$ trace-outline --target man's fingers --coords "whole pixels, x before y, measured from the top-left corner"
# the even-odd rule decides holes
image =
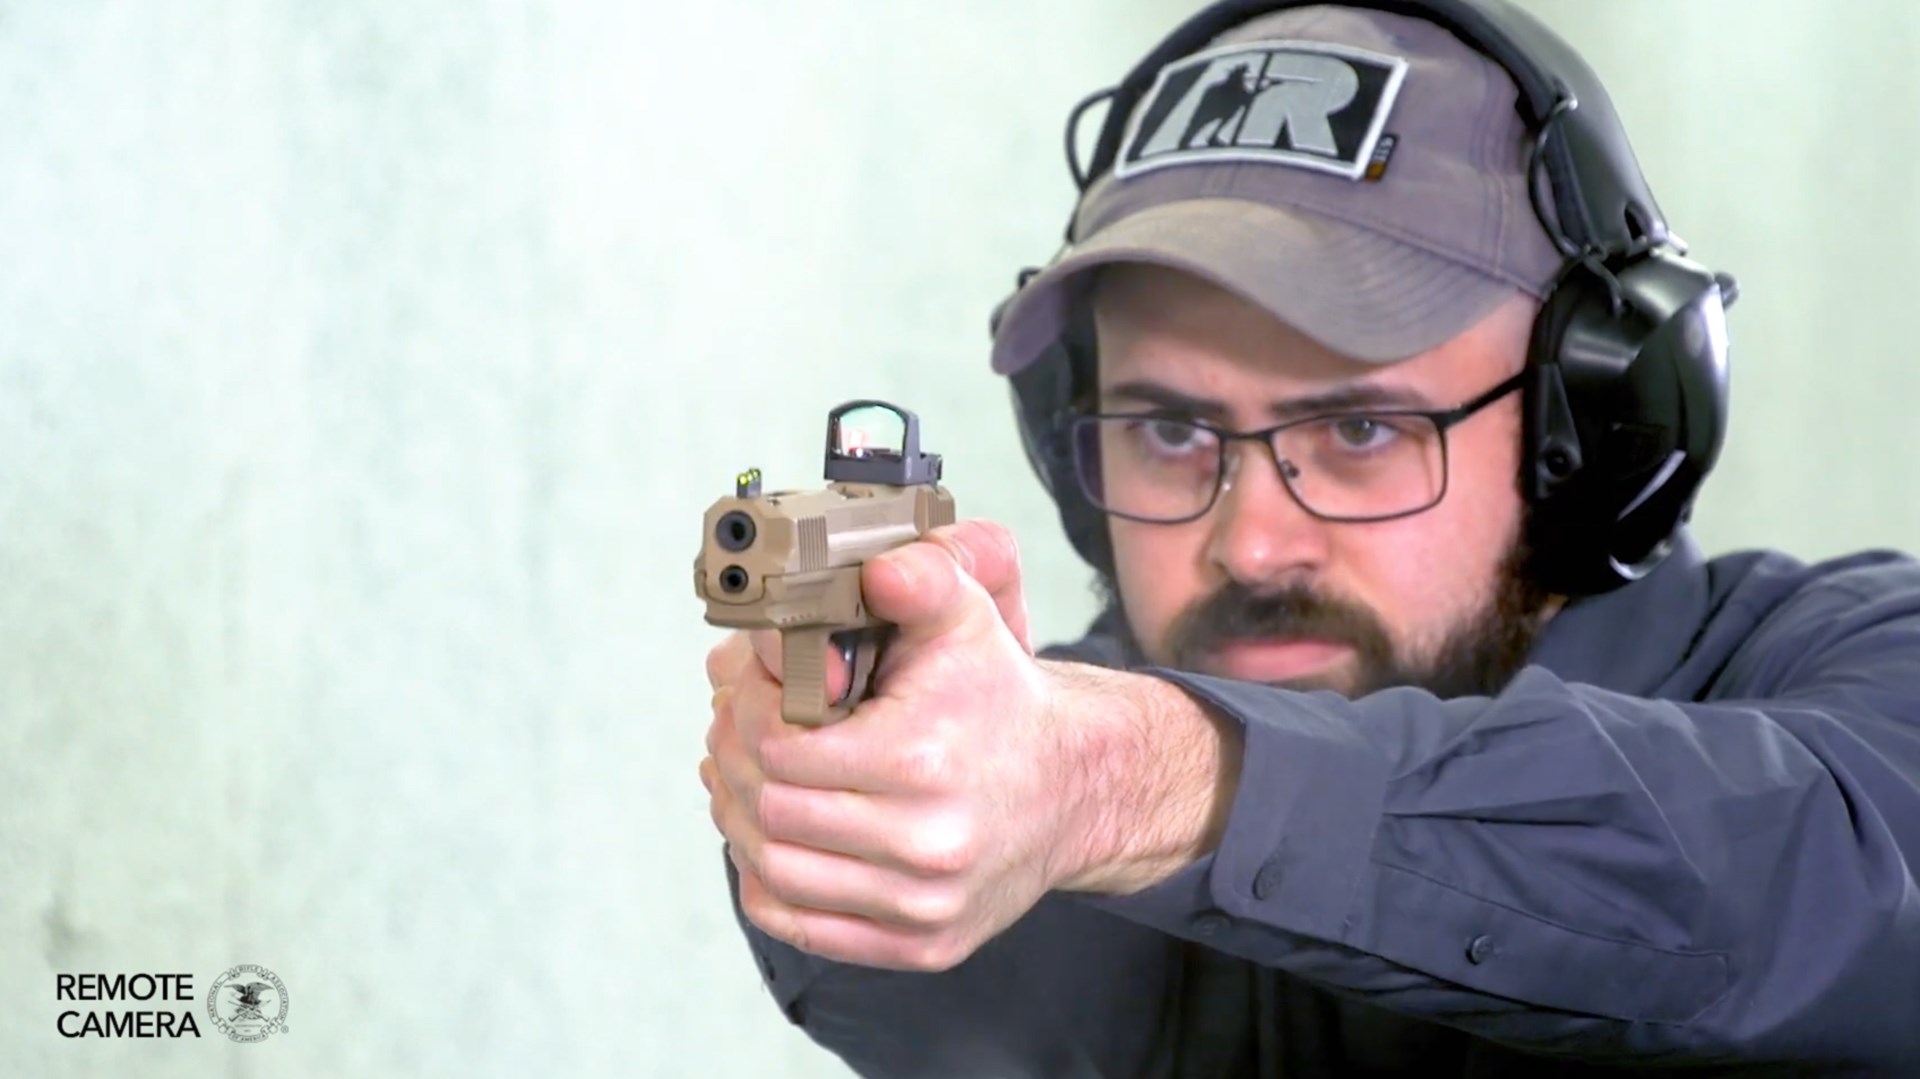
[[[827,790],[878,789],[864,786],[885,766],[869,764],[862,755],[872,756],[872,749],[835,731],[845,723],[816,728],[786,723],[781,716],[783,686],[764,676],[725,690],[726,698],[716,702],[716,717],[709,734],[707,751],[716,758],[722,775],[737,790],[746,790],[749,783],[757,785],[776,775],[781,782]]]
[[[781,635],[778,631],[766,630],[755,630],[746,634],[753,652],[758,658],[760,662],[776,681],[780,680],[782,673],[783,644]]]
[[[899,840],[904,823],[899,805],[857,790],[812,788],[786,783],[765,774],[756,792],[755,819],[768,839],[844,856],[900,874],[923,878],[940,876],[956,850],[965,851],[974,837],[960,828],[957,819],[939,818],[934,823],[909,829],[912,838],[904,844]]]
[[[705,667],[711,690],[737,679],[741,665],[753,657],[753,649],[748,635],[739,631],[730,634],[708,652]]]
[[[992,596],[1003,620],[1026,651],[1032,652],[1027,614],[1022,587],[1018,547],[1010,530],[995,522],[982,519],[971,519],[930,531],[923,539],[948,550],[957,563]]]
[[[703,769],[703,782],[711,782],[709,808],[711,821],[728,845],[730,855],[740,869],[758,871],[759,852],[767,841],[753,822],[753,812],[727,780],[724,769],[716,767],[710,771]]]
[[[784,838],[773,838],[762,825],[767,808],[729,783],[720,769],[715,768],[710,807],[712,822],[728,844],[729,855],[742,873],[757,877],[785,904],[825,911],[835,911],[904,925],[933,927],[958,913],[958,893],[949,883],[918,879],[865,859]],[[761,783],[755,793],[764,794],[767,788]]]
[[[773,897],[793,907],[856,915],[895,925],[926,930],[943,929],[966,912],[966,890],[953,881],[930,881],[906,876],[867,861],[782,840],[765,839],[750,860],[755,874]]]
[[[805,729],[786,724],[781,715],[784,687],[763,675],[745,680],[732,690],[725,704],[727,722],[723,730],[735,740],[730,748],[741,760],[751,763],[757,780],[762,756],[768,746],[793,737]],[[732,767],[735,759],[710,748],[723,766]]]
[[[746,917],[763,931],[801,951],[837,961],[874,968],[916,971],[941,971],[957,965],[967,953],[953,944],[951,934],[930,935],[921,931],[845,913],[799,907],[775,897],[756,873],[740,868],[740,906]]]

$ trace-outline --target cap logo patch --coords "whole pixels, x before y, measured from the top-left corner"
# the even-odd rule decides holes
[[[1114,175],[1121,179],[1166,166],[1251,162],[1306,168],[1358,180],[1364,175],[1409,66],[1405,59],[1336,44],[1306,41],[1268,41],[1227,46],[1196,54],[1163,68],[1131,123]]]

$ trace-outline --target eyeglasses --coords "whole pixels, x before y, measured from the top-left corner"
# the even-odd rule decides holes
[[[1076,475],[1086,497],[1104,513],[1148,523],[1180,523],[1198,519],[1212,508],[1231,476],[1227,447],[1241,441],[1265,443],[1291,496],[1309,513],[1328,522],[1371,522],[1408,516],[1428,510],[1445,498],[1448,474],[1447,430],[1523,385],[1523,376],[1516,375],[1453,410],[1353,410],[1295,420],[1253,432],[1231,432],[1192,418],[1161,412],[1126,414],[1077,414],[1066,419],[1060,433],[1070,440]]]

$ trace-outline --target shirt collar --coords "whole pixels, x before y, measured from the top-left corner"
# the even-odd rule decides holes
[[[1685,658],[1708,613],[1710,599],[1708,575],[1703,553],[1685,529],[1677,534],[1672,552],[1647,577],[1609,592],[1573,601],[1548,622],[1535,642],[1529,661],[1551,671],[1565,681],[1589,684],[1635,695],[1650,695],[1673,674]]]

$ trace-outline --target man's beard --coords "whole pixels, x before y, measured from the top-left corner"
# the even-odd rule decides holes
[[[1366,608],[1295,584],[1278,591],[1256,592],[1234,581],[1186,608],[1170,627],[1163,652],[1174,669],[1205,672],[1208,658],[1228,644],[1282,638],[1323,640],[1351,648],[1354,659],[1351,682],[1335,688],[1311,676],[1273,683],[1286,688],[1335,689],[1355,698],[1389,687],[1406,686],[1424,689],[1442,698],[1495,694],[1523,667],[1542,624],[1541,615],[1551,598],[1536,582],[1527,545],[1516,540],[1497,569],[1494,591],[1473,617],[1453,628],[1432,655],[1417,662],[1397,654],[1385,626]],[[1129,662],[1143,666],[1150,662],[1126,619],[1113,578],[1102,573],[1095,589],[1116,616],[1108,621],[1118,629]]]

